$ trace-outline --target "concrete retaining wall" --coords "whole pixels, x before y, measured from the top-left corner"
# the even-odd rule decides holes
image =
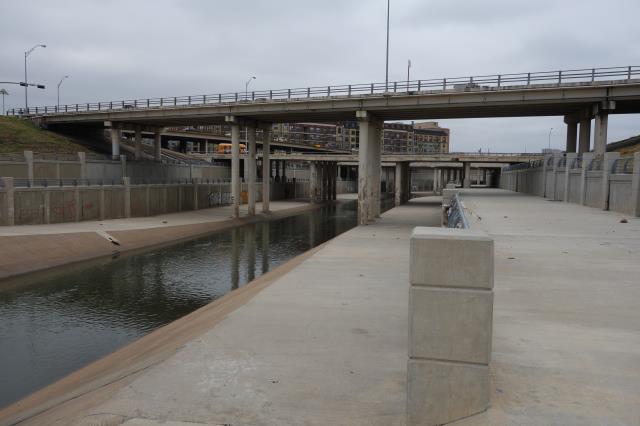
[[[493,304],[494,257],[493,240],[481,232],[464,229],[418,227],[414,229],[411,240],[409,320],[409,357],[407,369],[408,379],[407,424],[411,426],[441,425],[482,412],[489,407],[489,365],[491,353]]]
[[[542,196],[555,200],[581,204],[591,207],[614,211],[640,217],[640,153],[634,154],[633,169],[632,173],[621,173],[613,167],[619,157],[619,153],[608,153],[602,158],[592,164],[593,154],[589,153],[583,156],[582,163],[578,168],[571,168],[575,154],[569,154],[565,162],[561,156],[549,157],[545,158],[544,165],[536,167],[509,170],[504,168],[501,173],[500,187],[508,190]],[[542,194],[541,188],[545,188]]]

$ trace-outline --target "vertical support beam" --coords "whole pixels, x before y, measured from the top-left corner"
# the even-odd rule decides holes
[[[636,217],[640,217],[640,152],[636,152],[634,155],[633,171],[632,178],[631,191],[632,191],[631,195],[632,205],[631,210],[631,214]]]
[[[579,135],[579,144],[578,153],[582,154],[590,151],[590,144],[591,122],[591,118],[584,118],[580,120]]]
[[[86,157],[86,153],[84,152],[79,152],[77,153],[80,166],[80,179],[85,180],[87,179],[87,172]],[[60,179],[60,177],[57,178]]]
[[[105,216],[106,211],[105,200],[105,192],[104,187],[101,186],[99,190],[99,220],[101,221],[105,220],[106,214]],[[113,194],[113,192],[110,193]]]
[[[609,153],[603,153],[604,156],[602,166],[602,192],[601,208],[604,210],[609,210],[610,179],[611,171],[614,161],[620,158],[620,153],[616,152]],[[600,154],[596,153],[594,154],[597,156]]]
[[[262,174],[262,209],[263,213],[269,212],[270,196],[270,173],[271,169],[270,156],[270,145],[272,134],[272,128],[271,124],[264,123],[261,125],[263,138]]]
[[[565,177],[565,181],[563,199],[564,202],[569,202],[570,184],[570,179],[571,173],[570,175],[571,168],[574,162],[577,157],[577,153],[568,153],[566,154]]]
[[[142,157],[142,133],[141,126],[136,124],[135,129],[135,160],[140,160]]]
[[[318,166],[316,162],[310,162],[310,176],[309,180],[310,184],[310,203],[318,203],[318,189],[319,191],[318,184]]]
[[[547,187],[547,179],[548,163],[550,156],[551,155],[545,155],[543,159],[542,174],[543,172],[543,183],[542,181],[543,189],[542,193],[543,192],[542,196],[547,199],[549,196],[546,189]]]
[[[608,113],[601,111],[595,117],[594,140],[594,150],[595,154],[599,156],[604,155],[606,151],[607,137],[608,117]]]
[[[162,161],[161,160],[161,132],[157,130],[154,134],[154,160],[158,162]]]
[[[471,184],[471,165],[469,162],[465,162],[464,165],[464,174],[463,187],[466,188],[470,188]]]
[[[595,155],[596,154],[587,152],[582,155],[582,159],[581,163],[582,167],[581,172],[581,181],[579,203],[582,205],[586,205],[586,196],[587,176],[588,168]]]
[[[246,127],[247,131],[247,141],[248,147],[247,168],[248,200],[248,214],[251,216],[255,215],[256,191],[256,175],[257,171],[256,162],[256,130],[255,125],[251,124]]]
[[[338,168],[337,163],[333,163],[332,166],[332,185],[331,200],[336,201],[337,199],[337,180]]]
[[[27,167],[27,176],[30,182],[32,182],[34,178],[34,158],[33,151],[24,151],[23,153]]]
[[[437,183],[438,174],[438,170],[439,169],[435,168],[433,170],[433,176],[432,189],[435,195],[436,191],[437,193],[437,189],[438,181]]]
[[[6,208],[4,214],[5,219],[4,224],[8,226],[13,226],[15,223],[15,206],[14,177],[3,177],[2,180],[6,199],[5,204]]]
[[[128,177],[123,177],[122,179],[124,187],[124,214],[125,218],[130,218],[131,216],[131,199],[130,182],[130,178]]]
[[[404,178],[403,174],[403,163],[397,161],[395,168],[395,207],[402,205],[404,184],[403,179]]]
[[[369,140],[370,126],[366,112],[361,111],[359,123],[359,145],[358,158],[359,162],[358,167],[358,225],[365,225],[368,223],[370,200],[369,201],[370,185],[370,170],[372,166],[370,163],[370,156],[369,152],[371,148],[368,142]]]
[[[116,125],[112,125],[110,129],[110,133],[112,148],[112,159],[117,161],[120,157],[120,149],[121,131]]]
[[[371,119],[369,124],[373,127],[370,133],[370,141],[371,149],[369,150],[373,167],[372,170],[372,175],[371,198],[372,205],[370,209],[370,220],[380,217],[381,178],[382,167],[381,162],[382,141],[383,135],[383,122],[376,119]]]
[[[566,140],[566,147],[565,149],[566,153],[575,153],[577,145],[577,136],[578,126],[577,121],[569,119],[568,117],[565,117],[565,122],[567,127]]]
[[[231,182],[232,204],[232,218],[239,218],[240,214],[239,210],[240,202],[240,126],[237,120],[234,116],[227,116],[226,120],[231,126],[232,151],[231,172]]]

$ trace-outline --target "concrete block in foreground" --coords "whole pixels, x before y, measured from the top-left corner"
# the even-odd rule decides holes
[[[438,359],[461,362],[489,364],[491,349],[493,295],[492,291],[465,290],[411,286],[410,292],[409,358],[421,358]]]
[[[493,270],[493,240],[483,232],[465,229],[425,227],[416,227],[412,233],[411,240],[410,281],[412,285],[492,289],[494,277]]]
[[[407,424],[414,426],[432,426],[445,424],[486,410],[489,403],[489,368],[485,365],[479,365],[461,364],[427,360],[409,360],[408,367],[408,413]]]

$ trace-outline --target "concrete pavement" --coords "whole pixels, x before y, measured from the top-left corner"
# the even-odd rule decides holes
[[[640,425],[640,298],[640,221],[621,214],[500,190],[463,190],[460,197],[472,214],[471,227],[484,230],[495,240],[494,331],[491,371],[493,389],[490,408],[487,413],[454,423],[458,426],[485,425]]]

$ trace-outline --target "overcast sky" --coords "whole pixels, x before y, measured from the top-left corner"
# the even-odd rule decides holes
[[[46,91],[30,89],[30,106],[56,104],[56,84],[64,74],[71,77],[62,84],[61,103],[242,91],[247,77],[255,74],[254,89],[265,89],[384,81],[386,0],[237,0],[233,1],[193,0],[134,0],[18,1],[0,0],[0,80],[23,80],[23,52],[35,44],[44,43],[48,48],[35,50],[29,58],[29,81],[46,84]],[[514,0],[391,0],[390,80],[405,80],[407,59],[412,59],[411,79],[614,66],[640,65],[640,4],[638,0],[581,1],[538,0],[534,2]],[[537,151],[547,146],[549,129],[553,127],[551,146],[563,149],[565,130],[561,117],[445,120],[440,124],[451,128],[452,151],[475,151],[479,149],[506,152]],[[609,142],[640,134],[640,115],[610,117]],[[24,106],[24,93],[18,86],[4,86],[9,91],[8,106]]]

